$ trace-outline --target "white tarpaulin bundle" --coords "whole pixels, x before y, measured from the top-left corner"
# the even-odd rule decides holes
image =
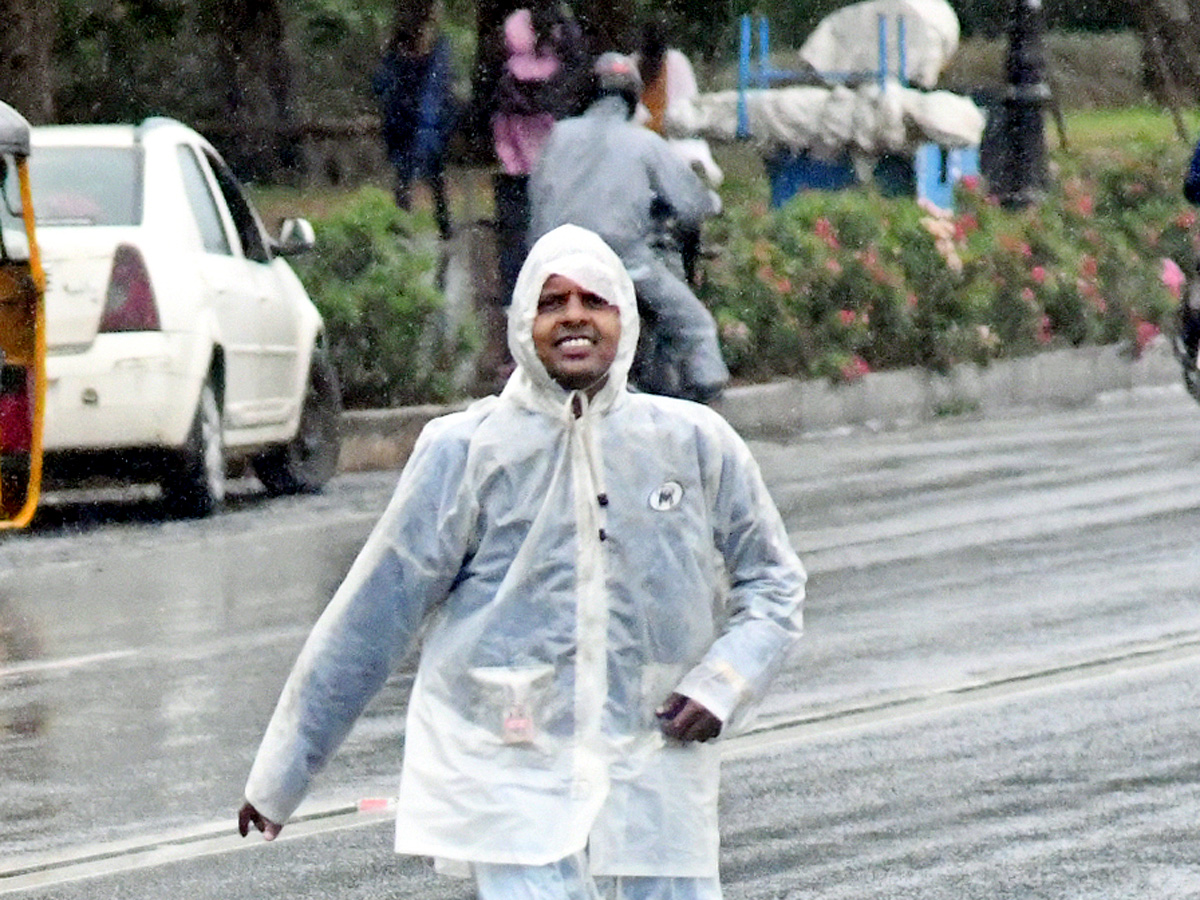
[[[900,77],[900,19],[903,18],[905,72],[904,79],[907,83],[930,89],[935,86],[941,73],[958,47],[960,32],[958,18],[947,0],[867,0],[843,8],[825,17],[801,47],[800,57],[819,73],[826,72],[874,73],[880,70],[879,22],[882,15],[887,39],[887,72]]]
[[[902,87],[890,81],[885,88],[871,82],[854,89],[844,86],[765,89],[745,91],[750,140],[766,153],[782,149],[810,152],[817,156],[832,156],[846,150],[868,155],[912,152],[919,144],[929,142],[953,148],[979,145],[985,124],[985,116],[970,98],[947,91],[926,92]],[[668,128],[674,135],[698,135],[718,142],[738,139],[738,91],[726,91],[699,95],[690,102],[673,105],[668,111]]]

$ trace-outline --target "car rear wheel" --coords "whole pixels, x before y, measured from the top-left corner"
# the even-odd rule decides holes
[[[254,471],[270,495],[278,495],[317,492],[336,474],[340,449],[339,427],[342,408],[340,391],[334,367],[325,354],[319,351],[314,354],[296,436],[286,444],[271,448],[254,459]]]
[[[161,482],[164,504],[171,515],[183,518],[198,518],[211,514],[224,501],[226,486],[226,464],[221,412],[214,386],[210,380],[203,385],[194,419],[184,448],[171,459]]]

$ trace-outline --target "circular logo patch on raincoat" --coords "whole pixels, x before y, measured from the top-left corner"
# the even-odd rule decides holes
[[[682,485],[674,481],[666,481],[658,488],[653,491],[649,497],[649,506],[656,511],[668,511],[677,507],[683,498],[684,490]]]

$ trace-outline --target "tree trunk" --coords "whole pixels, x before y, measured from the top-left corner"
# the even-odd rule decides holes
[[[0,97],[34,124],[44,124],[54,121],[55,110],[53,100],[51,54],[57,24],[56,5],[52,0],[0,0],[0,20],[4,23],[0,30]]]
[[[1184,102],[1193,104],[1200,100],[1200,0],[1129,0],[1138,18],[1143,44],[1143,61],[1147,86],[1159,101],[1169,104]]]
[[[299,156],[293,125],[291,70],[280,0],[216,0],[206,9],[218,41],[217,61],[225,87],[224,108],[229,130],[225,136],[213,135],[231,167],[244,179],[274,181],[296,168]]]
[[[472,71],[470,104],[462,125],[462,131],[468,156],[477,163],[493,159],[490,119],[494,108],[494,94],[505,56],[502,29],[505,18],[513,11],[523,5],[519,0],[478,0],[476,22],[476,55]]]

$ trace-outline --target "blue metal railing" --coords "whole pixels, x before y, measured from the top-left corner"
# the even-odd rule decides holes
[[[798,71],[774,68],[770,61],[770,30],[768,17],[743,14],[740,21],[740,32],[738,70],[737,137],[746,140],[749,136],[749,118],[746,93],[751,88],[766,89],[779,82],[800,80],[804,74]],[[884,86],[890,76],[888,48],[888,19],[881,13],[878,18],[878,66],[876,74],[880,87]],[[897,17],[898,81],[907,87],[906,21],[903,15]],[[852,79],[862,77],[864,73],[859,71],[823,71],[818,74],[826,82],[843,83]],[[757,43],[754,34],[755,18],[757,21]]]

